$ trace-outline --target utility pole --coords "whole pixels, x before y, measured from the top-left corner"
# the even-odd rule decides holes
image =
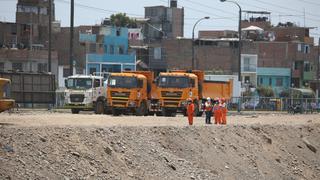
[[[316,75],[317,79],[317,90],[318,94],[317,99],[319,99],[320,93],[320,81],[319,83],[320,79],[320,38],[319,36],[318,43],[318,49],[317,64],[317,77]]]
[[[49,31],[49,35],[48,50],[48,72],[51,73],[51,52],[52,36],[52,0],[49,0],[49,27],[48,25]]]
[[[74,28],[74,0],[71,0],[71,9],[70,13],[71,11],[70,18],[70,42],[69,57],[70,73],[70,75],[73,75],[73,58],[74,60],[73,55],[73,38],[74,32],[73,34]]]

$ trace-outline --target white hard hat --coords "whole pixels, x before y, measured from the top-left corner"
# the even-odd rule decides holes
[[[208,102],[210,100],[212,99],[209,97],[207,97]]]

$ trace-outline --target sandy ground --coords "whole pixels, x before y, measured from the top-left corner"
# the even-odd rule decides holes
[[[49,111],[45,110],[32,110],[28,109],[26,110],[22,110],[11,113],[4,113],[0,114],[0,124],[7,124],[16,125],[22,127],[56,126],[57,127],[69,126],[76,127],[99,127],[122,126],[183,126],[187,126],[187,117],[180,115],[176,117],[141,116],[143,117],[133,116],[119,116],[117,117],[109,115],[96,115],[90,112],[83,112],[80,114],[72,114],[67,110]],[[285,113],[273,112],[243,112],[239,114],[235,112],[231,112],[227,117],[228,125],[248,125],[252,124],[271,125],[301,125],[311,123],[320,123],[320,114],[301,114],[293,115]],[[205,126],[205,122],[204,117],[194,117],[194,126]]]
[[[204,125],[204,117],[195,118],[195,126],[187,126],[187,118],[182,116],[172,117],[147,117],[125,116],[115,117],[108,115],[95,115],[89,112],[74,115],[65,110],[30,110],[22,109],[17,112],[0,114],[0,179],[65,179],[113,179],[123,180],[156,179],[189,179],[193,180],[212,179],[297,179],[318,180],[320,176],[320,114],[313,114],[291,115],[284,113],[262,112],[257,113],[247,112],[240,114],[233,112],[228,117],[228,125]]]

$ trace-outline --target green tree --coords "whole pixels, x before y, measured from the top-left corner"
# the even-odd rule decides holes
[[[110,17],[111,23],[115,26],[119,27],[123,27],[136,28],[137,26],[136,20],[128,17],[127,18],[126,13],[118,13],[116,14],[112,14]]]
[[[274,93],[273,89],[270,87],[261,86],[257,88],[257,91],[260,97],[274,97],[275,94]]]

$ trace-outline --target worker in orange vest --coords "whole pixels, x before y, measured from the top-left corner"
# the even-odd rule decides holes
[[[215,100],[213,108],[215,123],[216,124],[220,124],[221,123],[220,121],[220,117],[219,110],[220,112],[219,108],[220,110],[219,103],[219,99],[217,98],[215,98]]]
[[[191,98],[188,98],[187,112],[189,125],[193,125],[194,107],[195,109],[194,104],[195,103],[193,103]]]
[[[226,117],[227,115],[227,110],[228,112],[226,102],[224,98],[222,98],[221,101],[221,120],[222,122],[220,123],[226,125],[227,121]]]
[[[206,114],[205,123],[208,124],[213,124],[211,123],[212,109],[213,106],[212,105],[211,99],[210,97],[207,97],[207,101],[205,103],[205,116]]]

